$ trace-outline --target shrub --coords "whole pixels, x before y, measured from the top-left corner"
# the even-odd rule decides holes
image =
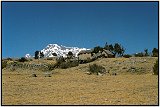
[[[93,53],[98,53],[99,51],[102,52],[103,50],[103,48],[99,46],[98,46],[94,47],[92,54]]]
[[[62,63],[58,66],[63,69],[69,68],[69,63],[65,62]]]
[[[7,61],[2,61],[2,69],[6,67],[7,65]]]
[[[69,56],[73,56],[73,54],[70,50],[68,53]]]
[[[158,53],[159,53],[157,48],[153,48],[152,53],[152,57],[158,57]]]
[[[153,71],[155,75],[159,75],[159,68],[158,59],[154,65],[153,70]]]
[[[78,61],[74,61],[70,62],[70,67],[75,67],[79,65]]]
[[[33,61],[33,59],[29,59],[29,61]]]
[[[144,50],[145,54],[144,56],[149,56],[148,51],[148,49],[146,49]]]
[[[47,67],[48,65],[48,70],[51,71],[55,69],[56,68],[56,64],[48,64]]]
[[[35,59],[38,59],[39,57],[39,55],[40,51],[35,51]]]
[[[64,62],[59,65],[60,68],[65,69],[72,67],[78,66],[80,64],[76,61],[72,61],[74,62]]]
[[[65,62],[65,59],[62,57],[60,57],[56,59],[56,62],[55,67],[59,67],[61,63]]]
[[[145,74],[146,73],[146,69],[142,67],[135,67],[131,66],[127,71],[128,72],[136,74]]]
[[[65,62],[65,59],[62,57],[60,57],[56,59],[57,63],[60,63]]]
[[[86,58],[88,59],[84,60],[84,63],[89,63],[93,61],[91,58]]]
[[[131,55],[127,54],[123,55],[124,58],[128,58],[133,57]]]
[[[53,58],[52,57],[48,57],[47,60],[53,60]]]
[[[88,58],[85,60],[79,60],[77,61],[81,64],[89,63],[94,61],[98,58],[95,57],[91,57],[93,58]]]
[[[44,56],[43,52],[40,52],[40,58],[44,58]]]
[[[12,58],[8,58],[5,60],[13,61],[13,59]]]
[[[89,65],[89,72],[93,74],[97,74],[98,76],[98,73],[105,73],[106,71],[104,67],[102,66],[98,66],[100,65],[92,64],[94,65]]]
[[[143,57],[144,56],[142,52],[140,53],[135,54],[135,57]]]
[[[18,61],[20,62],[24,62],[28,61],[25,57],[21,57]]]
[[[67,63],[63,57],[61,57],[56,60],[56,64],[53,66],[56,68],[60,68],[64,69],[77,66],[79,65],[79,62],[75,60],[73,61],[69,60]]]

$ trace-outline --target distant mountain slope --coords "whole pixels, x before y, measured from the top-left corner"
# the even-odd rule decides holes
[[[48,45],[43,49],[40,51],[43,52],[44,56],[47,57],[53,57],[52,53],[56,53],[58,57],[59,56],[67,57],[68,52],[71,51],[73,54],[74,55],[77,57],[78,53],[82,50],[91,50],[89,49],[84,48],[72,47],[67,47],[62,45],[54,44],[50,44]]]

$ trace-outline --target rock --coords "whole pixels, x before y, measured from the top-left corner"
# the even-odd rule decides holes
[[[45,77],[51,77],[51,72],[46,72],[45,75]]]
[[[91,75],[91,72],[86,72],[86,74]]]
[[[32,74],[32,77],[37,77],[37,75],[36,74]]]
[[[103,74],[98,72],[98,74],[99,76],[103,76]]]
[[[51,77],[51,75],[49,74],[45,74],[45,77]]]

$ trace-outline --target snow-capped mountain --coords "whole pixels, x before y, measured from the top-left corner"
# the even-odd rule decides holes
[[[26,58],[31,58],[30,54],[26,54],[25,57]]]
[[[60,46],[57,44],[50,44],[48,45],[43,49],[40,51],[43,52],[44,56],[47,57],[55,57],[51,54],[56,53],[58,57],[59,56],[67,57],[68,52],[71,51],[76,58],[78,54],[81,50],[91,50],[89,49],[84,48],[72,47],[68,47],[61,45]]]

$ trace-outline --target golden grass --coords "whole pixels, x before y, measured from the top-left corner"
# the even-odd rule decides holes
[[[2,70],[2,105],[47,105],[93,105],[91,104],[98,105],[158,105],[158,76],[153,74],[148,70],[146,74],[136,75],[119,73],[119,75],[115,76],[103,75],[105,76],[88,75],[83,72],[88,69],[86,67],[90,64],[83,64],[79,66],[67,69],[56,69],[52,71],[51,77],[45,77],[44,72],[38,71],[34,71],[37,75],[37,77],[31,77],[32,71],[25,70],[21,71],[20,69],[16,71],[11,72],[6,69]],[[118,60],[119,62],[130,59],[124,59],[118,58],[114,59],[110,59],[102,59],[91,63],[101,64],[107,68],[113,65],[108,65],[109,63],[114,65],[113,61]],[[151,65],[148,67],[152,67],[155,60],[149,58],[145,64]],[[135,66],[142,66],[140,63]]]

